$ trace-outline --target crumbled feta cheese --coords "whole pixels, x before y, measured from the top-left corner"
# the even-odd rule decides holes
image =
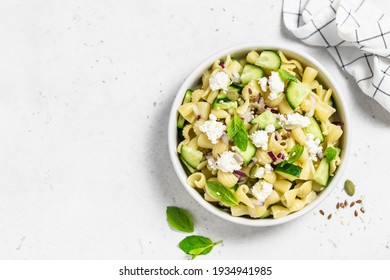
[[[215,72],[215,73],[211,75],[209,79],[209,83],[211,90],[215,91],[220,89],[227,90],[228,87],[230,83],[229,75],[224,72]]]
[[[284,83],[281,79],[278,73],[279,72],[272,71],[271,74],[268,79],[268,83],[270,91],[270,93],[268,97],[269,100],[274,100],[278,98],[280,93],[284,91]]]
[[[268,81],[269,87],[271,92],[280,93],[284,91],[284,83],[281,79],[278,73],[279,72],[272,71],[270,76],[269,77]]]
[[[275,92],[270,92],[269,96],[268,94],[268,99],[272,101],[273,100],[277,99],[279,97],[279,93]]]
[[[262,176],[263,176],[265,172],[265,168],[263,167],[259,167],[254,176],[254,177],[258,178],[262,178]]]
[[[306,140],[306,145],[308,149],[310,158],[314,161],[318,161],[317,156],[318,153],[322,153],[323,148],[320,144],[320,139],[314,139],[314,135],[309,133],[309,134],[306,135],[307,139]]]
[[[260,148],[260,146],[263,150],[267,150],[268,148],[268,135],[266,131],[262,130],[260,130],[253,132],[250,136],[250,137],[254,145],[258,148]]]
[[[226,129],[226,124],[225,126],[222,122],[218,122],[216,116],[210,113],[209,118],[211,120],[206,121],[202,124],[199,127],[200,131],[204,132],[212,143],[212,144],[216,144],[218,143],[218,139],[222,136]]]
[[[268,79],[265,77],[260,78],[258,79],[258,83],[260,86],[262,91],[265,92],[267,91],[268,85],[267,87]]]
[[[232,172],[236,170],[240,170],[242,162],[238,161],[236,157],[235,158],[235,153],[230,151],[225,151],[227,152],[222,153],[216,162],[217,168],[224,172]]]
[[[265,164],[265,168],[266,172],[265,170],[266,174],[270,174],[273,170],[272,166],[269,164]]]
[[[265,127],[265,131],[268,133],[270,133],[275,132],[275,128],[274,124],[269,124]]]
[[[310,125],[310,119],[298,113],[294,113],[290,114],[284,115],[279,115],[279,119],[281,121],[279,122],[282,126],[295,125],[302,127],[302,128],[307,127]]]
[[[252,188],[252,193],[260,202],[264,202],[268,196],[272,193],[273,189],[273,185],[272,184],[267,182],[264,180],[259,180]]]

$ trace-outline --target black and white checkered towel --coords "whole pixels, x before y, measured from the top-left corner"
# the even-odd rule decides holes
[[[341,68],[354,77],[357,83],[364,93],[377,101],[390,112],[390,18],[367,0],[284,0],[283,9],[283,15],[285,26],[298,38],[307,44],[326,47]]]

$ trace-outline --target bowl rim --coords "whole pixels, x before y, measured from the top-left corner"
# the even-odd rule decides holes
[[[215,53],[204,60],[189,74],[180,87],[176,94],[170,111],[168,125],[168,145],[171,161],[174,168],[175,172],[183,186],[196,201],[211,213],[223,219],[236,224],[259,227],[278,225],[294,220],[310,212],[325,200],[332,192],[342,176],[350,154],[350,121],[349,112],[342,92],[333,78],[323,65],[312,56],[296,48],[286,47],[279,44],[265,44],[258,42],[239,44],[226,48]],[[251,50],[280,50],[288,53],[289,60],[298,58],[305,65],[313,66],[319,73],[326,82],[327,87],[333,89],[333,96],[336,100],[340,117],[344,121],[343,134],[343,144],[342,159],[335,175],[329,185],[310,203],[300,210],[278,219],[252,219],[245,217],[235,217],[219,209],[204,199],[195,189],[186,183],[187,176],[176,152],[177,144],[177,109],[181,104],[185,91],[195,83],[199,81],[204,71],[208,69],[216,60],[221,59],[232,53],[243,52],[248,52]]]

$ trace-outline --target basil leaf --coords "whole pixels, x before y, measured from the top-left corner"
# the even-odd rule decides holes
[[[228,136],[232,139],[235,145],[236,146],[242,151],[246,151],[248,144],[248,136],[246,130],[245,125],[242,119],[237,116],[237,114],[235,114],[233,118],[230,122],[228,126],[227,131]]]
[[[289,72],[283,69],[279,69],[278,72],[278,73],[280,77],[283,81],[287,80],[292,81],[298,83],[299,81],[296,77]]]
[[[281,163],[281,167],[288,163],[291,164],[295,162],[300,158],[303,153],[304,149],[304,147],[298,144],[296,144],[291,150],[288,156],[288,159],[284,161]]]
[[[222,241],[212,242],[209,238],[201,236],[195,235],[190,235],[192,236],[188,236],[182,240],[179,244],[180,249],[184,251],[186,253],[192,255],[192,259],[196,258],[199,255],[204,255],[208,254],[212,250],[215,245],[222,243]]]
[[[194,226],[191,215],[190,216],[189,212],[184,209],[178,207],[172,206],[168,206],[166,210],[167,221],[171,227],[177,230],[185,232],[193,232],[194,230]]]
[[[337,149],[332,147],[328,147],[325,151],[325,156],[328,163],[329,163],[336,158],[336,157],[338,153]]]
[[[209,193],[214,197],[218,199],[223,203],[229,206],[235,206],[239,204],[238,200],[235,194],[230,189],[226,187],[222,184],[218,182],[212,181],[206,181],[206,183]]]

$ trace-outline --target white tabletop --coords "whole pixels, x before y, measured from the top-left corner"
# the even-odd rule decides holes
[[[0,259],[186,259],[185,254],[176,246],[185,234],[171,230],[166,221],[165,210],[168,205],[182,206],[194,215],[196,233],[224,242],[203,259],[390,259],[390,203],[389,169],[390,114],[360,91],[351,77],[340,71],[326,50],[303,45],[284,29],[281,19],[281,1],[254,0],[174,1],[49,1],[10,1],[0,9],[0,131]],[[301,48],[323,63],[343,90],[350,109],[353,142],[350,160],[340,183],[328,199],[312,212],[292,222],[277,227],[255,228],[235,225],[213,216],[194,201],[181,185],[173,170],[167,151],[167,121],[171,103],[181,83],[197,64],[213,53],[230,46],[248,41],[273,42]],[[356,218],[350,208],[336,212],[335,204],[346,198],[351,201],[341,189],[346,178],[355,181],[357,192],[353,200],[363,197],[366,213]],[[389,14],[390,1],[377,1]],[[329,221],[318,213],[320,209],[333,215]]]

